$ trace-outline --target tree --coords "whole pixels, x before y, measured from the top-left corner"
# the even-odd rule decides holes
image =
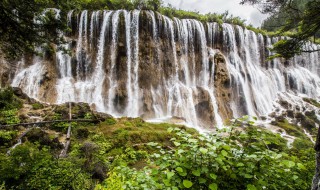
[[[266,13],[271,14],[272,17],[276,17],[280,15],[284,16],[285,22],[281,27],[280,25],[279,35],[283,35],[288,31],[292,32],[288,35],[290,38],[286,40],[280,40],[278,43],[274,44],[273,50],[277,52],[276,57],[290,58],[297,54],[304,52],[309,52],[320,51],[320,49],[314,49],[306,48],[304,45],[311,40],[312,37],[316,38],[315,37],[320,30],[320,0],[310,0],[304,4],[297,0],[243,0],[239,3],[243,4],[247,4],[258,5],[262,13]]]
[[[54,7],[60,8],[56,1],[52,0],[4,0],[0,2],[0,48],[2,53],[4,53],[7,58],[14,58],[20,55],[24,52],[29,53],[35,53],[35,47],[39,45],[48,45],[51,43],[56,43],[60,40],[57,34],[58,31],[66,28],[63,20],[65,16],[58,17],[57,13],[58,13],[57,9],[49,9],[47,8]]]

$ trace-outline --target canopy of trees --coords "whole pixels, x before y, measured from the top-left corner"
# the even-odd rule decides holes
[[[290,58],[297,54],[302,52],[306,52],[319,51],[319,49],[308,49],[304,48],[304,44],[319,35],[320,29],[320,0],[242,0],[240,4],[250,3],[248,4],[258,5],[261,11],[262,12],[271,14],[271,16],[264,24],[264,28],[271,30],[279,30],[279,35],[287,35],[291,38],[287,40],[282,40],[274,45],[274,50],[278,53],[277,56],[286,58]]]

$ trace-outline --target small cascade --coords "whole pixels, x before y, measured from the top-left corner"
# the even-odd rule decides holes
[[[281,38],[263,36],[241,27],[227,24],[208,23],[204,24],[194,19],[172,19],[154,12],[141,10],[93,11],[84,10],[77,15],[75,11],[70,11],[67,15],[67,25],[75,31],[60,35],[68,42],[59,46],[54,56],[49,61],[45,58],[35,56],[31,59],[24,58],[19,63],[11,81],[12,86],[21,87],[25,93],[34,98],[52,103],[77,102],[87,102],[98,111],[108,113],[116,117],[141,117],[145,119],[177,118],[189,125],[199,129],[204,127],[208,128],[223,126],[223,121],[231,117],[240,117],[244,115],[259,116],[266,116],[277,108],[276,101],[294,96],[306,96],[320,100],[320,52],[304,53],[286,61],[282,59],[266,60],[272,53],[267,49]],[[319,48],[320,45],[306,44],[306,49]],[[67,50],[69,54],[63,53],[62,49]],[[217,62],[219,58],[225,61]]]
[[[27,65],[21,63],[21,67],[16,74],[11,84],[14,87],[23,87],[24,92],[30,96],[31,97],[37,99],[39,99],[40,84],[43,78],[44,70],[45,72],[45,67],[42,62],[43,62],[43,58],[36,56],[33,57],[33,62],[34,64],[28,67],[23,68],[23,67]],[[24,63],[24,61],[21,62]]]

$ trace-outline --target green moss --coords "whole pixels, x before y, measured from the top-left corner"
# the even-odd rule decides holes
[[[303,138],[296,138],[293,143],[292,146],[294,147],[292,148],[298,151],[303,150],[309,148],[313,148],[313,144],[309,139]]]
[[[319,108],[320,108],[320,103],[317,101],[313,99],[309,98],[303,98],[304,101],[309,103]]]
[[[117,121],[113,118],[110,118],[106,119],[103,123],[103,125],[113,125],[117,123]]]
[[[281,122],[277,122],[276,125],[277,126],[285,130],[287,133],[288,134],[292,136],[299,137],[305,137],[305,135],[301,128],[299,128],[299,126],[291,124],[286,120],[285,120]]]
[[[33,106],[31,107],[35,110],[42,109],[45,107],[40,103],[35,103],[31,105]]]
[[[174,136],[166,131],[169,127],[173,127],[173,128],[177,127],[185,129],[192,134],[196,134],[196,130],[177,125],[164,123],[158,124],[147,123],[140,118],[120,118],[117,122],[113,119],[108,119],[100,124],[98,128],[94,129],[96,133],[97,132],[101,132],[105,135],[107,139],[113,143],[115,147],[128,146],[138,145],[142,145],[149,142],[158,142],[167,146],[171,145],[171,142],[169,140]]]

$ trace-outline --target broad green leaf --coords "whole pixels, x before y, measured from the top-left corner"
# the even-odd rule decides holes
[[[239,167],[243,167],[245,165],[243,163],[239,163],[235,166]]]
[[[303,164],[299,163],[297,165],[300,170],[306,170],[306,168]]]
[[[223,149],[227,150],[228,151],[232,148],[228,145],[223,145],[223,147],[222,145]]]
[[[247,185],[247,190],[257,190],[257,189],[254,185],[250,184]]]
[[[174,172],[167,172],[167,179],[169,179],[169,180],[174,176]]]
[[[181,144],[181,143],[174,141],[176,142],[173,142],[175,146],[180,146]]]
[[[207,180],[203,178],[200,178],[198,179],[200,184],[205,183],[206,183]]]
[[[180,149],[178,150],[178,154],[180,154],[184,152],[184,150]]]
[[[216,178],[217,180],[217,175],[212,173],[211,172],[210,177],[215,180]]]
[[[295,180],[299,178],[297,175],[293,175],[292,179]]]
[[[228,154],[224,149],[223,151],[222,149],[221,154],[226,157]]]
[[[188,188],[192,187],[193,183],[191,181],[187,180],[183,180],[183,183],[184,187]]]
[[[167,129],[167,132],[171,133],[173,130],[173,128],[171,127]]]
[[[245,174],[245,176],[244,177],[249,179],[253,177],[253,176],[249,174]]]
[[[199,149],[202,154],[206,154],[208,151],[208,149],[200,147],[202,148]]]
[[[171,184],[169,179],[164,179],[163,182],[166,186],[170,186]]]
[[[183,172],[183,168],[179,167],[177,167],[176,170],[177,171],[181,173]]]
[[[201,173],[200,169],[196,169],[198,170],[194,170],[193,169],[192,174],[198,177],[202,174]]]
[[[288,160],[284,160],[283,163],[284,165],[290,168],[295,166],[295,162]]]
[[[209,185],[209,189],[212,190],[217,190],[218,189],[218,185],[215,183],[213,183]]]

